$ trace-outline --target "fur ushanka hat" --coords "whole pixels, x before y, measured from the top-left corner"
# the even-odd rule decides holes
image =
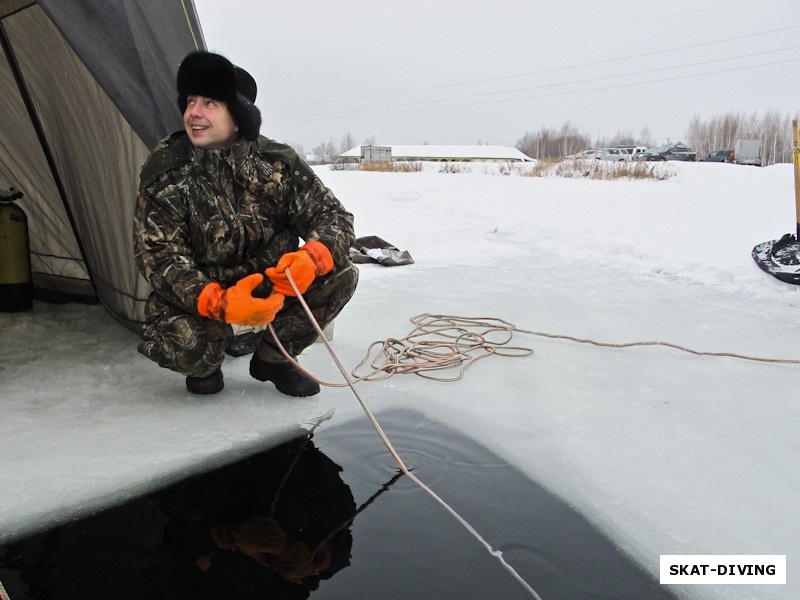
[[[220,55],[204,51],[191,52],[182,62],[177,75],[178,105],[182,113],[186,111],[188,95],[197,95],[223,101],[227,104],[228,108],[241,136],[246,139],[252,141],[258,138],[261,122],[260,110],[254,104],[257,93],[257,84],[248,72],[232,63]]]

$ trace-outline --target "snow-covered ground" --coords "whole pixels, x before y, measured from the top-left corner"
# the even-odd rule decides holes
[[[421,313],[502,318],[525,330],[611,342],[664,341],[704,352],[726,352],[765,358],[800,360],[800,290],[764,274],[749,256],[753,245],[795,231],[792,165],[755,168],[709,163],[665,164],[676,175],[666,180],[608,181],[499,175],[497,167],[473,164],[469,173],[440,173],[434,164],[419,173],[366,173],[320,169],[321,177],[355,215],[358,236],[377,235],[412,254],[416,264],[402,267],[362,266],[359,291],[335,324],[333,346],[345,365],[356,366],[372,341],[402,336],[413,328],[408,318]],[[657,577],[661,554],[787,554],[788,585],[763,586],[681,586],[677,591],[688,599],[800,598],[800,518],[800,405],[796,398],[800,365],[696,355],[663,346],[601,347],[517,332],[513,343],[534,348],[535,354],[525,358],[491,357],[472,366],[461,381],[446,384],[408,375],[358,385],[374,411],[411,406],[475,438],[577,508]],[[348,388],[329,388],[313,399],[289,399],[247,376],[248,357],[226,360],[224,393],[206,399],[187,394],[181,377],[159,368],[136,353],[136,337],[114,322],[100,307],[36,304],[32,313],[0,315],[1,453],[0,541],[144,492],[197,470],[230,461],[280,441],[297,426],[335,409],[334,422],[365,418]],[[301,359],[306,366],[329,382],[341,380],[323,345],[316,344]]]

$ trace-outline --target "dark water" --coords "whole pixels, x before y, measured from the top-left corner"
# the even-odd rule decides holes
[[[316,431],[312,439],[302,438],[223,469],[187,480],[162,491],[65,526],[20,540],[0,549],[0,578],[12,600],[243,599],[367,599],[518,600],[533,598],[507,570],[439,504],[401,473],[366,419],[339,426],[327,424]],[[642,572],[575,512],[478,444],[447,427],[412,411],[389,411],[377,417],[407,465],[457,511],[492,545],[544,600],[655,600],[673,598],[665,588]]]

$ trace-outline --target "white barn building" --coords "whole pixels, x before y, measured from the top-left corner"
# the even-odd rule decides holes
[[[343,160],[350,161],[371,162],[377,160],[388,161],[453,161],[464,162],[479,161],[510,162],[532,162],[532,159],[515,148],[495,145],[364,145],[355,147],[340,155]]]

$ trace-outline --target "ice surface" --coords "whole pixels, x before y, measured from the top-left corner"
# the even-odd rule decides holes
[[[676,175],[664,181],[611,181],[503,176],[496,166],[472,165],[470,173],[440,173],[434,164],[421,173],[375,173],[319,170],[324,181],[356,216],[356,235],[377,235],[414,256],[413,266],[362,265],[359,290],[336,323],[333,346],[345,365],[356,366],[371,342],[408,333],[412,316],[423,313],[502,318],[526,330],[611,342],[664,341],[707,352],[727,352],[766,358],[799,359],[800,292],[762,272],[749,256],[753,246],[795,230],[792,165],[755,168],[713,163],[667,164]],[[795,399],[800,366],[696,355],[660,346],[608,348],[518,333],[514,343],[535,348],[528,358],[493,357],[476,363],[458,383],[439,383],[408,375],[359,385],[364,399],[376,412],[393,407],[413,407],[470,435],[580,510],[656,577],[660,554],[787,554],[787,586],[684,586],[679,593],[697,599],[797,598],[800,561],[800,468],[800,403]],[[37,304],[30,313],[0,314],[0,375],[1,387],[0,541],[131,497],[189,474],[276,444],[332,408],[335,422],[365,418],[348,388],[330,388],[312,399],[289,399],[247,376],[248,357],[226,359],[224,393],[208,398],[188,395],[180,376],[158,368],[136,353],[136,337],[113,321],[99,306]],[[301,357],[302,363],[328,382],[342,379],[319,343]]]

